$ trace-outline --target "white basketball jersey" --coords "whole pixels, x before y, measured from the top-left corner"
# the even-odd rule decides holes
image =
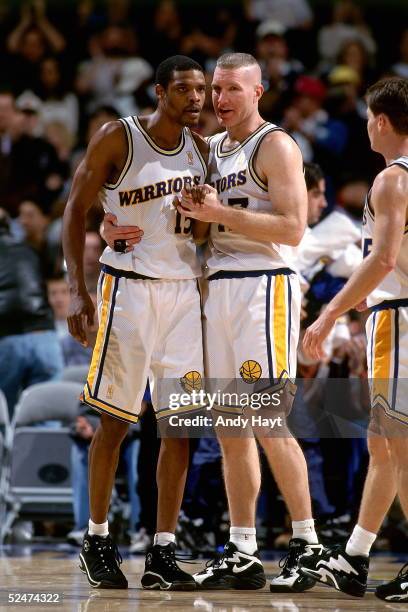
[[[134,272],[148,277],[170,279],[191,279],[201,275],[201,269],[196,254],[196,247],[192,237],[192,221],[177,212],[173,204],[173,197],[180,193],[185,185],[202,184],[206,176],[206,166],[189,129],[182,129],[180,141],[174,150],[164,150],[156,144],[144,129],[137,117],[128,117],[121,120],[127,136],[128,144],[128,154],[126,163],[118,179],[115,184],[105,184],[99,195],[104,211],[114,213],[118,220],[118,225],[137,225],[145,232],[140,242],[128,253],[118,253],[107,247],[101,257],[101,262],[117,269]]]
[[[263,138],[267,134],[275,130],[283,131],[277,126],[266,121],[241,143],[230,150],[225,149],[226,132],[217,134],[209,139],[210,148],[209,165],[209,178],[211,185],[217,189],[220,198],[225,206],[236,206],[252,211],[271,212],[273,206],[269,198],[267,185],[257,176],[254,165],[255,156]],[[237,232],[233,232],[226,227],[213,223],[211,227],[209,245],[209,256],[207,262],[209,276],[219,271],[270,270],[288,266],[285,260],[286,251],[280,245],[272,242],[255,240]]]
[[[408,223],[405,230],[397,260],[395,269],[388,273],[384,279],[367,298],[367,305],[371,307],[381,303],[385,300],[391,300],[408,299]],[[371,188],[367,195],[364,210],[362,236],[362,241],[363,255],[367,256],[370,252],[373,239],[375,221],[374,210],[370,204]],[[388,167],[397,165],[408,171],[408,156],[403,156],[393,161]]]

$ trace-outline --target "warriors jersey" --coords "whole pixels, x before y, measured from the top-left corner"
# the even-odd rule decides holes
[[[408,300],[408,225],[407,223],[396,263],[395,269],[388,273],[384,279],[367,298],[367,305],[371,307],[375,306],[385,301]],[[364,210],[362,240],[363,255],[367,256],[370,252],[373,240],[375,221],[374,211],[370,203],[371,188],[367,195]],[[403,156],[393,161],[388,167],[396,165],[408,171],[408,156]]]
[[[268,193],[268,187],[256,173],[254,161],[261,142],[266,135],[274,131],[284,131],[276,125],[266,122],[246,138],[243,142],[231,149],[225,149],[226,132],[218,134],[209,139],[210,148],[209,169],[209,180],[212,186],[216,188],[223,204],[227,206],[236,206],[252,211],[271,212],[273,205],[270,201]],[[288,266],[285,260],[286,250],[278,244],[272,242],[253,239],[237,232],[232,232],[227,227],[212,223],[211,228],[209,246],[209,256],[207,262],[209,276],[220,271],[273,270]]]
[[[202,184],[206,176],[206,166],[189,129],[183,128],[178,146],[171,150],[163,149],[154,142],[136,117],[120,119],[126,134],[128,145],[128,153],[125,165],[118,179],[114,184],[106,183],[98,195],[105,211],[116,215],[119,225],[138,225],[144,232],[142,239],[135,249],[127,253],[118,253],[107,247],[101,257],[101,262],[113,268],[133,272],[147,277],[169,279],[191,279],[201,275],[191,230],[192,220],[177,212],[173,204],[174,196],[179,194],[186,185]]]

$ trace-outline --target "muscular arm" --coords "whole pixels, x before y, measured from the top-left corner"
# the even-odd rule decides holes
[[[224,206],[220,202],[214,189],[207,185],[208,192],[203,205],[199,207],[191,206],[187,198],[182,198],[182,206],[187,209],[192,217],[203,221],[219,223],[235,231],[257,240],[277,242],[283,244],[296,245],[300,242],[306,226],[307,210],[307,194],[303,171],[301,154],[297,146],[290,137],[283,133],[277,132],[266,136],[261,145],[256,161],[257,172],[264,182],[268,184],[268,193],[272,208],[270,212],[260,212]]]
[[[353,274],[343,288],[332,300],[319,318],[307,331],[304,341],[305,348],[309,353],[318,357],[322,355],[321,345],[337,318],[364,300],[383,280],[388,273],[394,269],[404,233],[406,221],[408,202],[408,174],[395,166],[382,172],[376,179],[373,185],[371,201],[375,214],[375,220],[372,250]]]
[[[123,128],[119,122],[110,122],[102,127],[93,138],[90,143],[85,157],[79,166],[75,174],[69,198],[64,212],[62,237],[64,254],[67,265],[69,283],[71,294],[71,302],[68,323],[70,333],[84,344],[86,343],[85,322],[92,325],[94,308],[87,292],[84,278],[83,261],[86,221],[86,214],[96,199],[101,187],[121,170],[127,150],[127,146]]]

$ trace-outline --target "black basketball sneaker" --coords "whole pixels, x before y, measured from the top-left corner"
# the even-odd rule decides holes
[[[265,575],[262,563],[259,557],[258,551],[251,555],[239,551],[234,543],[228,542],[225,546],[223,553],[217,558],[207,562],[205,569],[193,575],[199,589],[230,589],[253,590],[263,588],[266,583]]]
[[[174,543],[170,543],[165,546],[155,545],[149,550],[146,556],[145,566],[145,570],[141,580],[142,588],[156,590],[167,590],[188,591],[195,590],[196,584],[193,576],[183,571],[177,564],[177,559],[175,553],[176,547]]]
[[[80,568],[87,576],[88,582],[93,588],[128,589],[128,583],[126,578],[120,569],[122,558],[116,545],[112,540],[110,536],[105,537],[97,536],[90,536],[87,531],[84,537],[82,549],[80,555]]]
[[[305,591],[312,588],[316,583],[316,579],[307,576],[299,571],[299,558],[306,553],[312,554],[319,552],[324,547],[320,544],[309,545],[305,540],[298,538],[292,538],[289,543],[289,551],[280,561],[278,566],[282,568],[280,573],[270,581],[270,592],[293,592],[297,593]]]
[[[322,551],[308,552],[300,558],[299,564],[301,572],[307,576],[319,581],[330,585],[340,591],[356,597],[363,597],[367,587],[367,580],[369,565],[369,558],[364,556],[352,556],[347,554],[344,545],[338,545],[330,548],[323,548]]]
[[[408,603],[408,562],[401,569],[396,578],[386,583],[376,586],[375,595],[380,599],[391,602],[404,602]]]

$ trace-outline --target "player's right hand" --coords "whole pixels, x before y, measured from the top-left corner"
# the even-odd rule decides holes
[[[106,213],[101,226],[101,236],[107,243],[111,249],[114,249],[114,240],[125,240],[127,246],[124,252],[128,252],[133,250],[135,244],[137,244],[141,239],[144,233],[142,229],[137,226],[117,226],[117,217],[111,213]]]
[[[88,346],[87,329],[94,324],[95,307],[87,291],[82,291],[84,292],[72,294],[67,319],[69,333],[86,348]]]

